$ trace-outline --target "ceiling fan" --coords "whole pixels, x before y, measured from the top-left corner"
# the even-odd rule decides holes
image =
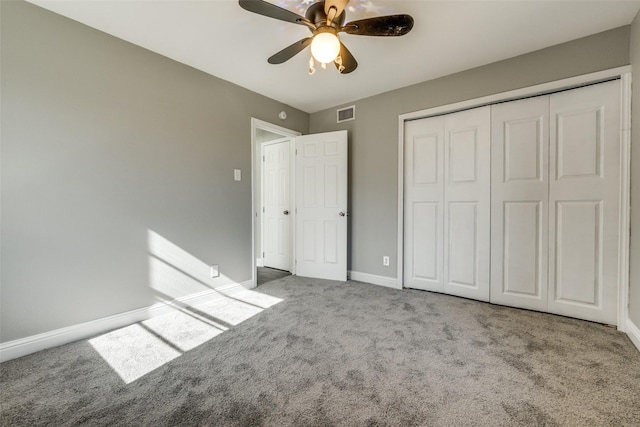
[[[304,17],[263,0],[239,0],[239,5],[248,11],[276,19],[308,27],[313,35],[294,43],[275,54],[268,59],[269,64],[282,64],[303,50],[310,45],[312,57],[309,64],[309,74],[314,74],[314,59],[325,67],[325,64],[333,62],[340,73],[345,74],[352,72],[357,68],[358,64],[352,54],[339,39],[338,33],[343,32],[354,35],[375,36],[401,36],[406,34],[412,29],[414,21],[410,15],[402,14],[376,17],[352,21],[345,24],[345,8],[350,0],[324,0],[311,4],[305,13]]]

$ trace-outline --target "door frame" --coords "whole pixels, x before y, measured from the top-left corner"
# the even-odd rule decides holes
[[[262,186],[261,181],[261,169],[256,157],[261,152],[259,139],[257,134],[259,130],[265,131],[280,135],[283,137],[290,137],[294,138],[301,135],[300,132],[286,128],[252,117],[251,122],[251,212],[252,219],[251,224],[251,288],[255,288],[257,284],[256,236],[257,230],[257,221],[261,221],[262,215],[259,214],[256,204],[256,197]],[[290,181],[290,203],[295,206],[295,170],[292,170],[289,177]],[[291,240],[292,244],[290,249],[291,253],[295,253],[295,240]],[[292,227],[292,232],[291,239],[295,239],[295,227]],[[295,264],[291,263],[292,274],[295,274]],[[291,221],[295,221],[295,212],[293,212]],[[292,149],[290,154],[295,155],[295,149]]]
[[[291,155],[291,150],[295,150],[295,141],[294,137],[284,137],[262,142],[258,144],[260,148],[260,156],[264,157],[264,152],[265,146],[287,142],[289,146],[289,174],[288,178],[289,200],[290,207],[289,208],[289,271],[293,273],[295,262],[294,264],[295,254],[291,252],[295,247],[295,243],[292,239],[294,236],[295,225],[293,222],[295,219],[295,197],[291,193],[291,186],[296,183],[292,178],[292,170],[295,166],[295,154]],[[257,266],[264,266],[265,241],[265,237],[267,233],[265,233],[265,216],[258,205],[256,213],[257,213],[256,219],[260,222],[260,244],[259,252],[263,252],[262,261],[262,265]],[[260,170],[260,176],[259,180],[260,186],[260,200],[264,202],[265,196],[265,169],[263,166]]]
[[[617,329],[622,332],[626,332],[627,328],[629,290],[630,196],[630,160],[631,138],[631,65],[611,69],[555,81],[455,103],[403,114],[398,116],[398,213],[397,222],[398,226],[397,259],[397,288],[403,288],[404,258],[404,122],[408,121],[457,112],[473,108],[535,96],[543,95],[620,78],[621,123],[620,178],[620,199],[618,257],[618,300]]]

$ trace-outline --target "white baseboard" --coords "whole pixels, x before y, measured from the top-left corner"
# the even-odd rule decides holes
[[[90,337],[168,313],[183,305],[193,306],[204,303],[211,302],[225,296],[218,291],[231,291],[240,288],[250,289],[256,287],[252,280],[239,283],[231,283],[208,290],[192,294],[169,301],[162,301],[146,307],[94,320],[19,339],[0,344],[0,362],[6,361],[47,349]]]
[[[626,332],[629,337],[638,350],[640,351],[640,328],[633,323],[629,318],[627,318],[626,325]]]
[[[398,279],[396,278],[376,275],[354,271],[349,271],[348,274],[349,279],[362,282],[398,289],[402,289],[398,285]]]
[[[262,258],[256,258],[256,267],[264,267],[264,259]]]
[[[239,283],[239,285],[246,289],[253,289],[257,287],[257,285],[253,280],[249,279],[249,280]]]

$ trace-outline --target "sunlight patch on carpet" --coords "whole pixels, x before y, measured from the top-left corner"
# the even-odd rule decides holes
[[[153,231],[148,232],[149,253],[149,285],[156,293],[156,298],[172,311],[88,340],[91,345],[127,385],[134,381],[214,338],[231,328],[282,301],[278,298],[243,288],[225,275],[211,279],[209,266],[183,249]]]
[[[146,330],[138,323],[88,340],[93,347],[122,379],[127,384],[132,382],[151,371],[180,356],[181,352],[177,350]]]

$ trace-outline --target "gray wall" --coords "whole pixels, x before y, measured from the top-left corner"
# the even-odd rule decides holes
[[[311,115],[310,131],[314,133],[345,129],[349,131],[350,153],[349,174],[350,220],[350,270],[383,276],[396,277],[397,238],[398,156],[397,150],[398,128],[398,115],[561,79],[629,64],[629,25],[513,58],[346,104],[356,104],[356,120],[336,125],[336,108],[328,109]],[[391,255],[391,266],[385,268],[382,264],[383,255]]]
[[[632,78],[632,111],[631,174],[631,225],[632,229],[630,259],[630,293],[629,316],[635,325],[640,327],[640,12],[633,21],[631,29],[630,57],[633,69]]]
[[[1,141],[2,227],[0,333],[3,342],[150,305],[166,295],[153,287],[152,266],[162,265],[191,285],[171,290],[172,297],[206,289],[180,273],[190,264],[219,264],[222,274],[239,283],[251,278],[251,174],[250,120],[251,116],[306,133],[310,122],[307,114],[22,1],[1,1]],[[166,265],[149,254],[149,230],[173,243],[165,247],[177,258]],[[243,181],[233,181],[233,168],[242,169]],[[277,118],[281,109],[290,117],[283,123]]]

